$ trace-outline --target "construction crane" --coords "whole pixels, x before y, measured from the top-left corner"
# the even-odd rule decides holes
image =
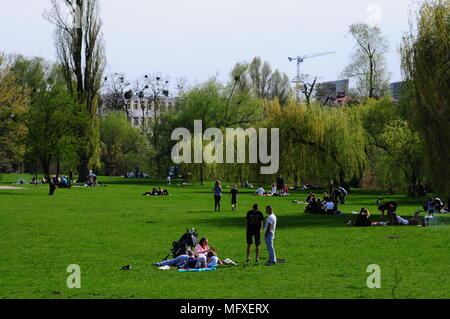
[[[297,73],[296,77],[292,80],[292,83],[296,84],[297,90],[298,99],[300,99],[300,89],[302,84],[301,75],[301,63],[303,63],[305,59],[328,55],[336,53],[336,52],[332,51],[334,52],[325,52],[295,57],[296,58],[290,57],[288,58],[290,62],[295,61],[297,61]]]

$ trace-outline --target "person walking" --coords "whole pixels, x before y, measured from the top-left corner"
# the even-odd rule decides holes
[[[339,195],[340,202],[343,206],[345,203],[346,196],[348,195],[348,194],[347,190],[344,187],[340,186],[339,185],[338,189],[340,196]]]
[[[220,212],[220,203],[222,195],[222,189],[220,180],[217,180],[213,189],[214,193],[215,207],[215,212]]]
[[[269,258],[268,262],[265,263],[266,266],[271,266],[276,264],[277,262],[276,255],[273,243],[275,237],[275,233],[277,221],[277,219],[274,213],[273,214],[273,209],[271,206],[267,206],[266,209],[266,213],[269,215],[266,220],[265,225],[265,237],[266,245],[268,250]]]
[[[237,209],[237,201],[238,203],[237,197],[239,192],[237,188],[237,185],[234,185],[230,192],[231,200],[231,207],[232,211],[236,211]]]
[[[254,204],[253,209],[247,212],[246,223],[246,229],[247,251],[247,257],[246,261],[249,262],[250,260],[250,253],[251,247],[253,243],[253,237],[255,241],[256,251],[256,261],[258,264],[259,259],[261,240],[260,235],[263,227],[264,217],[261,211],[260,212],[258,204]]]

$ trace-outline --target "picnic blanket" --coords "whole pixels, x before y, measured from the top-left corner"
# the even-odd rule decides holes
[[[211,271],[216,270],[216,267],[212,267],[210,268],[201,268],[195,269],[197,268],[187,269],[180,269],[177,271],[182,272],[196,272],[207,271]]]

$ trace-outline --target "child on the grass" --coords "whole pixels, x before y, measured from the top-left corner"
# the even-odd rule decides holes
[[[231,200],[231,207],[232,211],[236,211],[237,209],[237,205],[238,199],[237,201],[238,192],[237,185],[234,185],[230,192]]]

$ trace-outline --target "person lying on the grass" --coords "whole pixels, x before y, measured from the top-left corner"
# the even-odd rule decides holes
[[[405,219],[393,212],[388,212],[388,222],[370,222],[370,214],[368,210],[363,208],[357,218],[355,222],[350,221],[345,224],[349,225],[362,227],[367,226],[392,226],[415,225],[421,225],[422,222],[419,216],[420,210],[416,211],[415,213],[409,220]]]
[[[370,219],[370,213],[367,209],[363,208],[362,208],[357,218],[354,222],[350,221],[345,224],[359,227],[363,227],[372,226],[372,223]]]
[[[204,254],[197,255],[191,250],[187,250],[186,254],[181,255],[173,259],[168,260],[153,264],[153,265],[158,267],[167,266],[186,268],[198,268],[196,269],[205,268],[209,268],[217,266],[219,264],[219,260],[214,251],[209,251],[206,255]]]
[[[409,220],[405,219],[399,216],[395,213],[389,213],[388,217],[389,217],[388,225],[395,225],[399,226],[404,225],[423,225],[424,223],[421,219],[419,215],[421,211],[419,210],[414,213],[414,214]]]
[[[391,202],[386,203],[379,206],[378,208],[382,213],[380,217],[380,221],[383,221],[384,219],[384,212],[387,211],[389,216],[389,213],[392,213],[396,211],[398,206],[396,202],[395,201],[391,201]]]
[[[192,250],[188,250],[187,249],[186,254],[183,254],[173,259],[162,261],[158,263],[152,264],[155,266],[161,267],[162,266],[171,266],[178,267],[186,265],[188,262],[192,262],[195,258],[196,263],[196,259]]]
[[[394,225],[398,226],[405,225],[409,225],[410,223],[411,222],[405,219],[393,212],[389,212],[388,210],[388,218],[389,220],[387,224],[390,225]]]

